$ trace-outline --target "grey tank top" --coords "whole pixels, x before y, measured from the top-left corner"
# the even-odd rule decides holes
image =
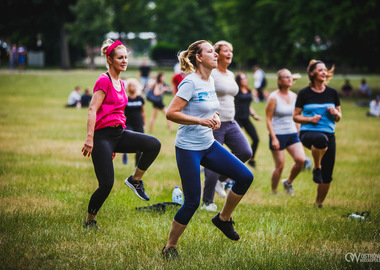
[[[276,99],[276,105],[273,116],[272,121],[273,129],[275,134],[278,135],[297,133],[296,123],[293,121],[293,114],[295,106],[296,94],[292,92],[288,92],[291,96],[291,100],[290,104],[281,98],[277,93],[273,93]]]

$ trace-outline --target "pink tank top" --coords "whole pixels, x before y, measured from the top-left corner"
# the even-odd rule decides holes
[[[93,92],[95,93],[96,91],[101,90],[105,92],[105,97],[96,115],[96,119],[95,130],[107,127],[118,125],[122,125],[125,130],[126,127],[125,123],[126,119],[124,113],[124,109],[128,102],[128,98],[125,92],[125,87],[124,82],[120,80],[121,84],[121,91],[117,91],[114,87],[109,77],[104,73],[100,75],[100,76],[96,82]]]

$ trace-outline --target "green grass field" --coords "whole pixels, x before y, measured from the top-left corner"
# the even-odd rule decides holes
[[[280,186],[278,197],[270,194],[270,176],[274,165],[268,146],[267,130],[264,121],[254,123],[261,139],[256,158],[258,169],[254,171],[255,181],[233,215],[241,240],[237,242],[230,241],[210,223],[214,213],[198,210],[179,243],[180,260],[171,262],[162,261],[160,252],[166,241],[176,209],[170,209],[163,213],[135,211],[135,207],[145,206],[171,200],[171,193],[175,185],[180,185],[174,152],[174,134],[167,130],[163,113],[159,116],[152,134],[160,139],[162,146],[160,155],[145,175],[144,182],[151,201],[145,202],[137,198],[122,181],[133,172],[134,157],[130,155],[128,165],[123,165],[120,153],[114,158],[115,174],[115,183],[112,191],[96,218],[103,230],[99,232],[84,230],[82,226],[90,196],[98,186],[91,160],[82,156],[81,151],[86,134],[87,109],[64,109],[68,94],[77,86],[92,88],[101,71],[29,71],[25,73],[0,72],[0,93],[2,102],[0,112],[0,269],[380,269],[380,262],[346,261],[346,253],[380,255],[380,119],[366,118],[367,108],[355,106],[354,100],[342,100],[343,119],[336,125],[337,155],[332,186],[322,209],[316,209],[313,205],[316,194],[316,186],[311,179],[311,171],[303,171],[295,181],[295,198],[287,197]],[[371,211],[370,217],[363,221],[342,216],[359,211]],[[380,89],[380,76],[366,76],[374,89]],[[344,77],[337,75],[330,85],[340,90]],[[254,103],[254,109],[264,118],[265,103]],[[360,75],[353,75],[351,81],[355,88],[359,85]],[[293,89],[299,89],[307,83],[304,75]],[[269,76],[268,89],[274,89],[276,84],[274,77]],[[283,177],[288,174],[291,164],[288,154]],[[216,194],[216,203],[220,209],[224,201]],[[137,71],[126,72],[126,77],[137,77]],[[149,120],[152,106],[148,103],[146,107]],[[165,95],[165,104],[169,104],[171,97]],[[168,70],[166,80],[170,81],[171,74]]]

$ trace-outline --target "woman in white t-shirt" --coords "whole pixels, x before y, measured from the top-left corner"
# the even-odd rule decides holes
[[[278,90],[276,90],[269,95],[266,107],[266,121],[269,134],[269,146],[275,163],[275,167],[272,173],[271,181],[272,191],[275,195],[277,192],[277,188],[285,163],[285,148],[293,158],[294,162],[289,175],[288,178],[282,180],[282,184],[289,195],[293,196],[294,194],[292,183],[303,168],[305,157],[304,149],[298,135],[299,129],[299,124],[296,124],[293,119],[293,113],[297,96],[294,92],[290,91],[290,88],[293,84],[293,77],[291,73],[288,69],[282,69],[277,72]]]
[[[219,104],[215,91],[214,82],[210,72],[217,66],[217,54],[209,41],[201,40],[191,44],[187,50],[180,53],[179,58],[182,72],[191,73],[180,83],[178,92],[172,101],[167,112],[167,119],[180,124],[178,130],[175,143],[177,164],[181,180],[185,200],[183,205],[175,215],[170,232],[168,242],[161,252],[166,259],[179,256],[176,249],[179,238],[199,206],[201,194],[200,166],[207,168],[236,180],[236,182],[229,192],[223,210],[211,220],[230,240],[239,240],[240,237],[234,229],[231,214],[246,192],[253,181],[253,176],[249,169],[237,158],[214,139],[213,130],[220,128],[220,120],[217,111]]]

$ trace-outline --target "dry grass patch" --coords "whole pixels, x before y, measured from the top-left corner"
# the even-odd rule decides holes
[[[8,197],[6,198],[0,198],[0,212],[7,214],[12,214],[18,212],[29,213],[27,214],[38,212],[54,212],[58,208],[62,207],[62,203],[58,200],[38,197]]]

